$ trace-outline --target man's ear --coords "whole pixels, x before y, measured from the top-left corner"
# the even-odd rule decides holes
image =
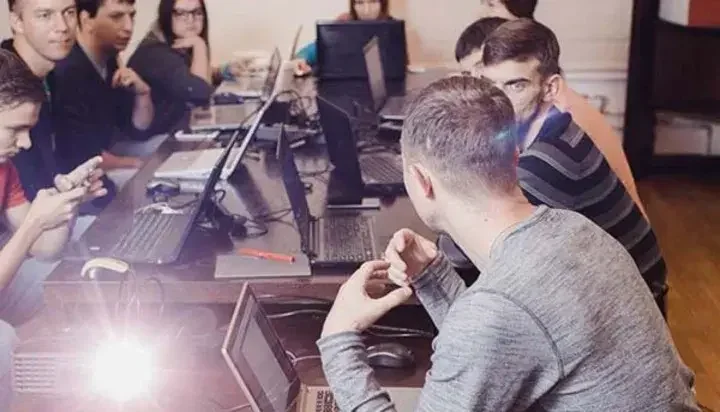
[[[410,166],[411,178],[416,180],[416,181],[426,197],[430,199],[434,197],[434,190],[432,180],[427,170],[422,165],[414,164]]]
[[[557,99],[560,92],[561,87],[562,77],[558,74],[554,74],[548,78],[545,82],[545,87],[544,94],[543,98],[544,102],[551,103],[555,103]]]
[[[16,11],[12,10],[14,11],[10,11],[9,17],[10,21],[10,27],[13,34],[24,34],[24,29],[20,15]]]
[[[83,10],[79,14],[77,18],[78,18],[78,29],[85,31],[91,31],[92,29],[92,25],[93,19],[90,15],[88,11]]]

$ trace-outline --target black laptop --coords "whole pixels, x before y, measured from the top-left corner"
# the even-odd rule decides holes
[[[364,61],[366,68],[369,88],[371,93],[374,105],[373,109],[382,120],[391,120],[400,121],[404,120],[404,107],[406,99],[405,96],[388,96],[385,75],[385,70],[381,56],[380,39],[374,36],[363,48]]]
[[[330,187],[335,186],[333,180],[339,180],[343,182],[342,186],[351,187],[362,186],[364,196],[377,196],[402,195],[406,193],[403,181],[402,160],[400,155],[387,149],[386,151],[373,153],[358,153],[355,135],[351,120],[347,112],[330,102],[318,96],[317,105],[320,118],[320,122],[327,144],[328,153],[334,168],[331,178]]]
[[[306,197],[305,186],[301,179],[295,163],[294,155],[285,136],[282,132],[278,144],[278,158],[282,171],[282,178],[300,236],[302,250],[308,257],[313,267],[355,267],[366,261],[375,259],[379,257],[374,234],[374,221],[372,217],[351,211],[327,210],[324,216],[317,218],[311,215]]]
[[[320,22],[316,24],[316,36],[319,77],[324,80],[365,79],[367,75],[363,61],[363,48],[372,37],[379,38],[381,47],[380,52],[385,75],[387,79],[398,80],[405,79],[408,59],[404,20],[388,19],[386,20],[363,20]]]

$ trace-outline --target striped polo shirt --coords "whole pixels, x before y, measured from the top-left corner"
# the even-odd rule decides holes
[[[519,157],[518,176],[522,190],[532,204],[572,210],[582,214],[604,229],[626,248],[636,263],[643,277],[656,297],[664,293],[666,281],[666,266],[653,230],[601,153],[587,134],[572,121],[570,115],[553,109],[550,113],[535,141]]]

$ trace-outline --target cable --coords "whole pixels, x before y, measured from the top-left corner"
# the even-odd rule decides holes
[[[280,319],[294,316],[307,314],[316,315],[326,315],[329,311],[318,309],[299,309],[293,311],[267,315],[267,319]]]
[[[258,300],[269,300],[282,301],[277,303],[296,304],[316,303],[319,304],[331,304],[334,302],[332,300],[321,298],[310,297],[295,295],[281,295],[267,294],[258,296]]]

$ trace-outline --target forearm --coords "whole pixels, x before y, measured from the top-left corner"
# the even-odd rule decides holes
[[[355,332],[344,332],[321,338],[317,343],[321,356],[324,374],[338,404],[340,410],[360,412],[384,412],[395,411],[395,407],[386,391],[381,388],[374,376],[373,369],[368,365],[366,349],[360,334]]]
[[[139,94],[135,95],[132,117],[133,126],[139,130],[146,130],[149,128],[154,116],[154,107],[150,92]]]
[[[440,328],[450,308],[454,302],[466,289],[466,285],[452,267],[449,261],[443,254],[439,252],[435,260],[417,277],[412,282],[417,297],[423,305],[438,329]]]
[[[40,229],[35,227],[29,223],[24,223],[17,229],[11,238],[4,247],[0,251],[0,262],[3,262],[0,266],[0,290],[4,289],[11,281],[13,277],[27,256],[30,250],[41,232]]]
[[[193,51],[193,59],[190,68],[190,72],[194,75],[204,80],[209,84],[212,84],[212,69],[209,63],[209,57],[206,49],[198,47],[195,47]]]
[[[40,259],[49,260],[56,258],[62,251],[71,235],[71,229],[74,225],[76,219],[74,217],[66,223],[53,229],[44,231],[36,240],[32,245],[30,252],[33,256]]]

